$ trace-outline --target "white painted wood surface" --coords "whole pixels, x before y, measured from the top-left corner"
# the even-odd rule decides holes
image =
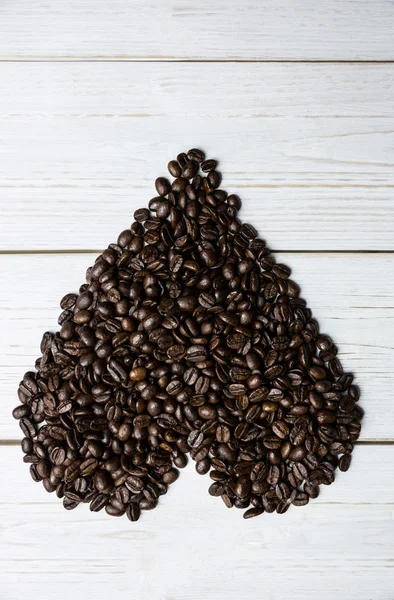
[[[394,387],[394,280],[389,274],[394,273],[394,254],[315,254],[281,253],[279,259],[293,268],[292,276],[302,287],[303,295],[319,321],[322,332],[330,334],[338,345],[344,368],[354,373],[363,392],[362,403],[366,409],[361,440],[394,440],[394,406],[392,394]],[[48,254],[0,255],[0,270],[6,280],[13,281],[5,296],[0,298],[0,329],[6,332],[0,339],[0,376],[4,392],[3,406],[9,413],[15,404],[15,390],[23,373],[34,365],[43,332],[58,329],[57,318],[60,313],[59,302],[65,293],[76,292],[85,279],[86,269],[95,262],[96,254]],[[16,439],[20,435],[18,423],[8,417],[0,420],[0,439]]]
[[[394,45],[392,33],[394,22],[394,8],[391,0],[327,0],[321,3],[310,0],[248,0],[241,2],[234,0],[151,0],[147,2],[141,0],[68,0],[60,5],[57,1],[3,0],[0,10],[0,56],[6,59],[34,58],[51,59],[95,59],[174,60],[179,59],[218,60],[385,60],[394,58]]]
[[[390,0],[300,0],[234,0],[168,1],[117,0],[19,1],[2,0],[0,10],[0,599],[19,600],[26,592],[42,600],[84,600],[87,596],[103,600],[117,593],[131,600],[238,600],[257,599],[394,600],[394,477],[394,374],[394,116],[394,2]],[[145,514],[138,524],[89,513],[85,506],[67,513],[56,498],[31,481],[16,441],[21,433],[10,415],[21,375],[33,366],[43,331],[55,328],[61,295],[78,287],[96,254],[86,252],[107,246],[131,221],[133,211],[154,195],[153,180],[177,152],[194,145],[219,158],[225,186],[243,197],[242,218],[253,222],[267,242],[291,268],[320,324],[337,341],[345,368],[355,372],[366,414],[360,443],[355,449],[352,467],[309,506],[248,521],[206,494],[210,479],[198,477],[190,464],[155,511]]]
[[[166,172],[167,161],[183,149],[202,144],[208,153],[219,158],[225,187],[239,193],[244,201],[243,218],[260,224],[261,232],[271,247],[283,250],[394,250],[394,218],[393,214],[394,166],[393,160],[394,134],[392,111],[394,96],[394,65],[248,64],[116,64],[16,64],[4,63],[0,65],[0,250],[100,249],[128,225],[134,210],[155,194],[153,183],[157,174]]]
[[[124,519],[110,519],[101,513],[91,514],[85,505],[71,512],[64,511],[58,500],[30,480],[28,466],[21,463],[21,454],[18,448],[3,448],[3,458],[16,466],[11,472],[0,461],[0,477],[9,479],[0,501],[0,532],[5,552],[0,555],[0,579],[4,577],[3,598],[19,599],[14,591],[24,584],[31,595],[48,600],[54,596],[58,599],[94,597],[98,600],[104,600],[116,593],[135,600],[227,600],[265,597],[271,600],[280,600],[290,594],[293,600],[303,600],[308,593],[323,600],[391,600],[394,586],[393,448],[361,446],[355,449],[351,471],[339,475],[334,485],[322,489],[321,497],[306,507],[290,509],[285,515],[268,515],[249,521],[242,520],[241,511],[226,509],[220,499],[210,497],[205,489],[210,482],[196,474],[191,464],[186,468],[155,511],[145,514],[138,523],[132,524]]]

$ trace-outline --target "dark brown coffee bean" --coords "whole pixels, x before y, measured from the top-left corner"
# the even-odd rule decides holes
[[[283,421],[277,421],[272,425],[272,429],[275,434],[276,435],[280,438],[283,439],[287,437],[289,433],[289,428],[285,422]]]
[[[202,444],[203,440],[203,435],[200,431],[196,429],[191,432],[188,437],[188,443],[191,448],[197,448]]]
[[[349,469],[351,462],[351,455],[347,454],[344,454],[339,460],[339,469],[344,472],[345,472]]]
[[[196,471],[201,475],[203,475],[209,472],[210,468],[210,462],[209,458],[204,458],[196,463]]]
[[[215,170],[217,166],[217,161],[213,159],[206,159],[208,160],[204,160],[201,164],[201,169],[203,172],[207,172]]]
[[[260,482],[266,479],[268,472],[268,466],[266,462],[256,462],[253,467],[251,471],[250,477],[252,482]]]
[[[191,160],[197,162],[195,163],[200,163],[205,160],[205,156],[204,152],[199,149],[194,148],[190,150],[189,150],[187,154],[187,157]]]
[[[174,160],[173,160],[168,163],[168,170],[171,175],[175,178],[180,177],[181,173],[181,168],[178,162]]]
[[[26,437],[22,439],[21,444],[22,451],[25,453],[31,453],[33,450],[33,440],[30,438],[26,438]]]
[[[156,189],[157,193],[161,196],[165,196],[170,193],[171,189],[171,185],[167,178],[161,177],[160,177],[156,179],[155,184]]]
[[[304,491],[309,497],[313,499],[318,497],[319,493],[319,489],[317,486],[309,484],[310,483],[305,483],[304,487]]]
[[[171,469],[171,470],[163,474],[163,482],[168,485],[172,484],[173,483],[178,479],[179,475],[179,471],[178,471],[175,469]]]
[[[104,494],[99,494],[91,501],[90,506],[90,510],[94,512],[98,512],[104,508],[106,508],[105,507],[109,501],[109,496],[108,496]]]
[[[219,443],[227,443],[230,441],[231,433],[229,428],[225,425],[219,425],[216,430],[216,438]]]
[[[182,169],[182,177],[186,179],[190,179],[194,177],[197,174],[198,170],[198,164],[193,160],[189,160],[184,166]]]
[[[103,470],[99,470],[95,472],[94,477],[94,484],[96,488],[99,492],[107,493],[111,488],[112,487],[112,483],[110,478],[107,472]]]
[[[296,496],[295,497],[292,502],[294,506],[303,506],[309,503],[309,496],[305,493],[301,492],[297,492]]]
[[[50,457],[52,463],[56,465],[60,465],[65,461],[66,457],[66,453],[64,449],[64,448],[59,447],[55,447],[51,452]]]
[[[289,506],[290,506],[288,502],[284,501],[282,501],[277,504],[276,511],[279,514],[283,514],[288,511]]]
[[[252,518],[260,515],[263,514],[264,510],[264,508],[262,507],[260,508],[251,508],[246,511],[243,515],[243,518],[246,519]]]
[[[126,514],[129,520],[133,522],[138,521],[140,517],[140,507],[138,503],[130,503],[127,508],[126,510]]]
[[[20,419],[19,424],[22,431],[25,437],[30,438],[34,438],[36,433],[36,429],[34,423],[27,418],[24,417]]]
[[[219,187],[221,183],[222,179],[221,173],[215,170],[210,170],[207,177],[209,184],[212,189],[215,189]]]
[[[81,463],[80,468],[80,472],[83,477],[87,477],[91,475],[96,471],[98,464],[97,460],[94,457],[86,459],[84,462]]]
[[[78,296],[76,294],[70,293],[72,294],[66,294],[62,299],[60,302],[60,306],[62,310],[66,310],[72,308],[75,304]]]
[[[31,409],[29,405],[20,405],[15,408],[12,412],[12,416],[16,419],[22,419],[22,418],[30,416],[31,412]]]

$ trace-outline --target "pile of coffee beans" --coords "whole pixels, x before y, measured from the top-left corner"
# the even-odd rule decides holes
[[[88,502],[92,511],[104,509],[109,515],[138,520],[141,510],[153,509],[186,464],[189,453],[199,474],[210,474],[209,494],[223,498],[224,506],[246,509],[245,519],[267,512],[285,513],[291,505],[302,506],[319,495],[319,485],[333,483],[336,469],[348,470],[354,443],[360,434],[362,411],[358,405],[359,393],[350,374],[344,373],[332,340],[321,333],[286,264],[277,263],[253,226],[238,220],[240,197],[220,189],[221,179],[216,160],[206,159],[203,151],[192,149],[167,165],[173,181],[160,176],[156,181],[157,196],[150,200],[149,207],[135,210],[133,223],[96,259],[78,293],[69,293],[61,300],[60,331],[44,334],[36,370],[25,374],[18,390],[20,405],[12,411],[23,432],[22,448],[33,479],[58,496],[67,510]]]

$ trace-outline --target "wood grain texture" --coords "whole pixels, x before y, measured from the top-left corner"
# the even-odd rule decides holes
[[[249,0],[242,2],[219,0],[203,0],[199,2],[155,0],[146,3],[141,0],[114,0],[110,3],[104,0],[70,0],[60,5],[54,0],[31,2],[24,0],[17,2],[4,0],[0,12],[0,56],[4,59],[37,58],[142,60],[174,60],[178,59],[229,60],[383,60],[394,58],[392,31],[394,23],[394,9],[392,1],[378,0],[328,0],[323,3],[304,0],[295,3],[290,0]]]
[[[18,600],[27,593],[41,600],[107,600],[115,594],[131,600],[239,600],[256,599],[393,600],[394,472],[394,370],[394,254],[306,253],[302,250],[394,251],[394,119],[394,63],[394,22],[394,0],[328,0],[324,2],[280,0],[202,0],[193,3],[188,0],[116,0],[20,1],[3,0],[0,5],[0,433],[0,598]],[[90,250],[104,247],[131,223],[133,211],[155,194],[152,182],[176,153],[193,145],[220,159],[225,188],[240,194],[244,202],[241,219],[255,223],[270,247],[281,249],[280,260],[289,264],[324,332],[328,332],[338,344],[345,369],[354,371],[362,392],[361,404],[366,411],[361,441],[354,451],[352,467],[309,506],[249,521],[207,494],[209,479],[198,477],[191,463],[154,511],[135,524],[89,512],[86,506],[66,513],[57,499],[32,482],[19,448],[11,444],[22,435],[11,414],[20,377],[34,365],[43,331],[58,329],[59,300],[65,292],[78,290],[96,253],[24,254],[20,251]],[[359,64],[353,61],[382,61],[386,64]]]
[[[323,600],[389,600],[394,586],[393,519],[393,469],[394,447],[360,447],[355,449],[351,470],[344,474],[340,473],[334,485],[322,489],[321,497],[306,507],[293,508],[284,515],[267,515],[248,521],[242,520],[241,511],[227,510],[219,499],[210,497],[207,492],[208,479],[197,475],[191,465],[186,468],[155,511],[144,514],[138,524],[100,514],[91,514],[85,505],[67,513],[57,498],[46,493],[40,484],[32,483],[18,447],[0,448],[0,475],[3,486],[0,500],[1,520],[0,585],[5,598],[20,600],[16,593],[22,579],[30,594],[42,600],[80,598],[93,594],[96,600],[105,600],[115,591],[132,600],[218,600],[259,597],[262,589],[269,600],[280,600],[291,590],[293,600],[303,600],[308,592]]]
[[[115,70],[111,64],[0,64],[0,197],[0,250],[96,249],[130,223],[133,211],[155,194],[153,183],[157,175],[165,173],[168,160],[189,146],[200,146],[219,159],[225,188],[239,193],[244,201],[242,219],[254,221],[271,247],[288,250],[394,250],[394,186],[393,167],[394,123],[392,112],[394,97],[394,65],[332,65],[212,64],[117,64]]]
[[[355,373],[357,383],[362,389],[362,404],[366,411],[361,440],[394,440],[394,405],[392,400],[394,347],[394,281],[390,275],[394,269],[394,254],[279,254],[280,260],[293,268],[292,277],[302,285],[303,295],[319,321],[322,332],[330,334],[338,345],[344,368]],[[65,293],[78,290],[79,285],[84,282],[86,268],[93,263],[96,255],[84,254],[62,254],[58,255],[0,255],[0,266],[3,281],[12,281],[0,295],[0,330],[4,331],[0,339],[0,382],[2,402],[0,406],[0,439],[17,439],[21,436],[17,422],[9,414],[16,403],[16,388],[24,372],[31,369],[39,352],[39,344],[44,331],[58,329],[57,321],[59,301]]]

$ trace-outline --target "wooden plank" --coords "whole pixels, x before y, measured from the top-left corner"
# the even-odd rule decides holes
[[[208,478],[198,477],[191,466],[185,469],[156,510],[144,515],[138,523],[131,523],[125,519],[113,519],[102,513],[92,514],[83,506],[71,512],[64,511],[59,500],[31,481],[18,448],[0,448],[0,477],[6,483],[0,498],[1,513],[0,580],[4,597],[14,598],[15,585],[22,580],[29,593],[45,600],[52,598],[81,600],[94,590],[96,600],[106,600],[114,590],[133,600],[218,600],[257,597],[263,588],[265,597],[278,600],[290,591],[293,600],[303,600],[308,592],[324,600],[388,600],[394,586],[393,555],[393,446],[387,447],[360,447],[356,449],[351,471],[340,475],[333,486],[323,487],[321,497],[306,507],[292,509],[284,515],[267,515],[245,522],[240,511],[226,509],[220,500],[207,495]]]
[[[394,96],[393,65],[330,65],[206,64],[117,64],[44,64],[0,64],[0,167],[0,250],[96,249],[104,245],[129,223],[133,212],[154,194],[153,180],[165,171],[167,162],[181,150],[198,144],[220,160],[225,188],[239,193],[245,202],[241,218],[255,222],[272,248],[291,250],[394,250],[393,159],[394,133],[392,111]]]
[[[58,117],[80,119],[158,117],[198,116],[231,118],[306,117],[312,118],[331,117],[338,119],[357,116],[375,118],[392,117],[392,105],[394,94],[394,64],[251,63],[247,64],[237,63],[123,63],[116,64],[102,63],[16,63],[0,63],[0,114],[2,119],[28,118],[41,120]]]
[[[17,3],[5,3],[0,14],[0,56],[4,59],[57,59],[175,60],[180,59],[231,60],[385,60],[394,58],[392,31],[394,23],[393,3],[382,0],[328,0],[322,4],[307,0],[295,3],[290,0],[249,0],[243,4],[221,0],[202,0],[197,3],[154,0],[147,4],[140,0],[113,0],[110,4],[104,0],[69,0],[61,6],[54,0],[35,2],[33,6],[28,0],[22,0]]]
[[[338,345],[344,368],[356,374],[356,380],[362,391],[362,405],[366,412],[361,440],[394,440],[394,411],[392,399],[392,390],[394,386],[393,364],[394,354],[394,282],[390,275],[394,268],[394,254],[285,254],[280,254],[280,260],[292,266],[294,279],[302,285],[303,293],[321,326],[321,331],[330,334]],[[86,268],[94,262],[95,255],[83,254],[34,255],[0,255],[1,281],[8,282],[0,296],[0,329],[4,332],[0,339],[0,381],[2,402],[0,406],[0,439],[18,439],[21,435],[17,424],[8,416],[16,402],[16,388],[24,372],[32,367],[39,352],[39,344],[44,331],[57,329],[58,304],[64,293],[77,290],[84,280]]]

